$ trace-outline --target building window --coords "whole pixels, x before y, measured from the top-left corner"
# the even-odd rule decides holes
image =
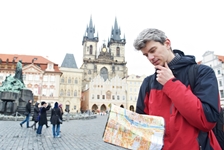
[[[132,96],[130,96],[130,100],[132,100]]]
[[[42,96],[46,96],[47,92],[46,89],[42,89]]]
[[[38,95],[38,88],[34,88],[34,95]]]
[[[51,76],[51,82],[54,82],[55,80],[55,76]]]
[[[49,96],[52,97],[54,96],[54,89],[50,89],[50,91]]]
[[[123,96],[123,100],[125,100],[125,96]]]
[[[94,54],[93,53],[93,47],[94,46],[90,45],[90,55]]]
[[[65,77],[61,78],[61,83],[64,83],[64,78]]]
[[[224,91],[222,90],[220,90],[221,99],[222,98],[224,98]]]
[[[3,80],[4,76],[3,78],[3,74],[0,74],[0,80]]]
[[[117,95],[117,100],[119,100],[119,95]]]
[[[97,95],[97,99],[100,99],[100,97],[101,96]]]
[[[76,77],[75,82],[75,84],[78,84],[78,81]]]
[[[77,96],[77,90],[74,91],[74,96]]]
[[[91,74],[91,70],[90,71],[89,69],[88,74]]]
[[[23,81],[26,81],[26,74],[23,74]]]
[[[222,80],[219,80],[219,85],[221,88],[222,84]]]
[[[68,83],[71,84],[71,78],[69,76]]]
[[[92,99],[94,99],[94,93],[92,96]]]
[[[100,71],[100,76],[103,77],[103,78],[105,82],[108,78],[108,71],[106,67],[103,67]]]
[[[102,95],[102,99],[105,99],[105,95]]]
[[[116,56],[120,56],[120,47],[117,47],[116,50]]]
[[[70,96],[70,90],[67,91],[67,96]]]
[[[39,75],[35,75],[35,79],[37,82],[40,78]]]
[[[61,88],[60,95],[61,96],[65,95],[64,94],[62,89]]]
[[[29,75],[29,80],[33,80],[33,75]]]
[[[112,100],[115,100],[115,96],[113,94],[112,96]]]
[[[219,69],[218,71],[218,75],[221,73]]]
[[[44,76],[44,81],[48,81],[48,76]]]

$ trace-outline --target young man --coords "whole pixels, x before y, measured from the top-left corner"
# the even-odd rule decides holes
[[[197,74],[193,94],[189,85],[188,74],[188,70],[192,64],[196,64],[194,56],[187,56],[181,51],[171,49],[171,43],[163,31],[149,28],[142,31],[134,42],[135,49],[140,50],[147,59],[154,65],[156,70],[154,74],[144,79],[140,89],[137,105],[136,112],[142,114],[161,116],[165,119],[165,130],[163,150],[221,150],[221,149],[211,129],[214,127],[219,115],[219,97],[217,81],[214,71],[210,67],[203,65],[199,66]]]
[[[21,128],[22,126],[26,121],[27,123],[27,128],[31,127],[29,126],[29,122],[31,110],[31,106],[32,100],[29,100],[26,105],[25,110],[26,108],[25,115],[26,116],[25,120],[23,120],[20,124]]]

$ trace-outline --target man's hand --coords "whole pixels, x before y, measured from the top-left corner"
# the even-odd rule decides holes
[[[166,62],[165,63],[165,67],[159,66],[155,66],[155,68],[159,70],[157,70],[157,75],[156,79],[159,83],[163,85],[169,80],[172,78],[174,78],[174,76],[172,72],[168,66]]]

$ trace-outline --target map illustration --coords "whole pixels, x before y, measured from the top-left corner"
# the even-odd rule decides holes
[[[104,142],[110,143],[115,145],[129,149],[138,150],[161,150],[163,145],[164,129],[165,131],[164,124],[164,120],[162,117],[146,115],[138,114],[134,112],[128,110],[115,105],[111,104],[111,108],[105,128],[104,132],[103,137]]]

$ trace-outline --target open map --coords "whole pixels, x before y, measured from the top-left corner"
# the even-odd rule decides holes
[[[164,120],[162,117],[138,114],[134,112],[128,110],[115,105],[111,104],[111,110],[109,114],[107,124],[106,124],[103,136],[103,140],[106,142],[119,146],[130,149],[137,150],[158,150],[162,149],[163,144],[164,128]]]

